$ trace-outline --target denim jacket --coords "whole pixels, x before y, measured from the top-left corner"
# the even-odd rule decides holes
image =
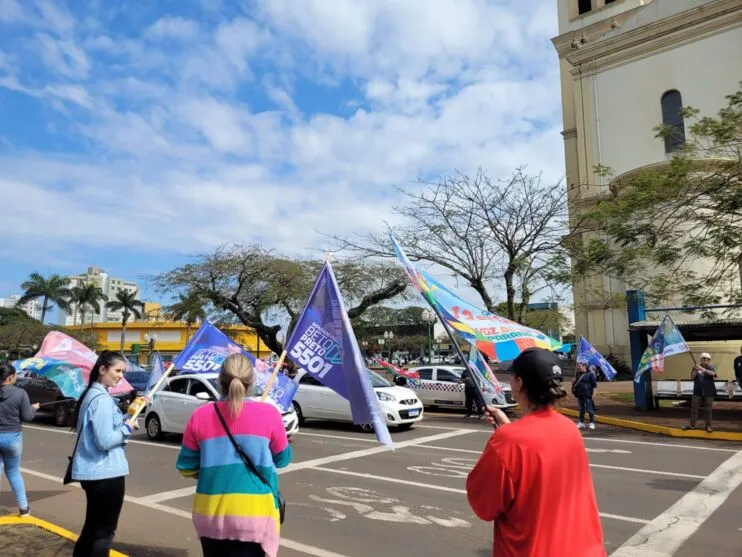
[[[96,480],[112,478],[128,475],[129,470],[124,448],[130,434],[128,426],[124,424],[124,415],[102,384],[94,383],[83,400],[80,410],[77,426],[77,431],[80,438],[73,460],[72,471],[72,478],[76,480]]]

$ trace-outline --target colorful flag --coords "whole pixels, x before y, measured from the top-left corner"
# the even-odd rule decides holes
[[[612,381],[617,374],[617,372],[613,367],[585,338],[581,336],[580,339],[576,361],[587,366],[591,365],[600,368],[608,381]]]
[[[56,384],[59,388],[63,396],[78,400],[84,391],[86,384],[83,378],[83,371],[80,367],[61,360],[45,357],[35,357],[13,362],[13,365],[21,377],[23,377],[30,373],[45,377]]]
[[[655,373],[662,373],[664,370],[664,361],[666,357],[690,351],[682,335],[668,314],[666,314],[648,345],[643,354],[635,374],[635,382],[639,383],[644,372],[648,370]]]
[[[148,381],[145,391],[150,397],[150,390],[154,387],[164,374],[164,367],[159,350],[154,357],[152,369]]]
[[[230,355],[236,353],[241,353],[247,356],[253,364],[256,372],[255,393],[262,393],[270,377],[272,371],[270,367],[250,353],[245,350],[207,320],[201,326],[175,360],[174,365],[175,369],[192,373],[218,372],[224,360]],[[269,397],[276,402],[283,412],[289,411],[298,385],[284,375],[279,373],[270,390]]]
[[[64,362],[72,366],[79,367],[82,373],[83,381],[87,384],[92,368],[97,361],[98,355],[83,344],[73,338],[58,331],[52,331],[46,335],[36,357],[45,357]],[[127,380],[122,378],[117,385],[109,390],[110,394],[114,395],[128,393],[134,389]]]
[[[354,424],[373,424],[378,441],[388,446],[393,447],[391,438],[375,392],[372,385],[346,311],[330,262],[326,261],[319,275],[303,311],[286,345],[287,354],[314,378],[349,401]]]
[[[397,255],[413,285],[436,312],[438,316],[469,343],[492,359],[499,362],[513,360],[526,348],[534,347],[555,350],[561,347],[562,343],[537,330],[530,328],[469,304],[423,271],[416,269],[393,236],[390,237]]]
[[[467,367],[474,372],[475,379],[479,381],[482,386],[482,391],[490,395],[494,396],[499,404],[506,404],[506,399],[502,387],[481,353],[474,345],[470,345],[469,358],[469,364]]]
[[[379,358],[376,359],[378,364],[391,374],[405,378],[410,385],[419,388],[421,385],[420,374],[416,371],[407,370],[394,366],[394,365]]]

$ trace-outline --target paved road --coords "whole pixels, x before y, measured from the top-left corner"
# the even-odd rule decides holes
[[[288,501],[281,556],[349,557],[406,556],[449,557],[453,555],[484,557],[491,554],[492,525],[480,522],[468,508],[464,490],[465,478],[492,431],[484,424],[449,415],[428,415],[423,424],[408,432],[393,434],[398,449],[392,453],[378,446],[374,438],[342,425],[309,423],[294,440],[295,462],[281,474],[281,488]],[[705,555],[739,557],[742,541],[742,454],[735,445],[709,442],[679,442],[607,428],[584,434],[604,525],[606,549],[616,557],[651,557]],[[128,447],[131,475],[127,480],[127,498],[115,548],[136,557],[180,557],[201,555],[190,519],[192,483],[179,477],[174,468],[179,438],[151,444],[141,432]],[[41,422],[25,429],[24,469],[34,514],[78,532],[84,515],[84,498],[79,488],[59,484],[74,439],[67,431]],[[12,512],[14,503],[6,487],[0,495],[0,512]]]

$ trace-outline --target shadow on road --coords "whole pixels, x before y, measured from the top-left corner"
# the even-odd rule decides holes
[[[114,549],[115,549],[131,557],[188,557],[188,551],[184,549],[174,548],[168,548],[154,547],[135,544],[118,543],[114,542]]]

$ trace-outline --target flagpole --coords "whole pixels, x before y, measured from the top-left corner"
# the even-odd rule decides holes
[[[171,372],[174,368],[174,362],[172,362],[146,396],[151,399],[153,395],[160,387],[168,377]],[[144,409],[146,405],[142,403],[141,397],[138,397],[138,402],[136,399],[129,408],[130,420],[136,420],[139,415]]]
[[[283,350],[266,385],[263,392],[261,397],[261,401],[265,401],[269,394],[273,384],[282,365],[287,355],[287,351]]]

